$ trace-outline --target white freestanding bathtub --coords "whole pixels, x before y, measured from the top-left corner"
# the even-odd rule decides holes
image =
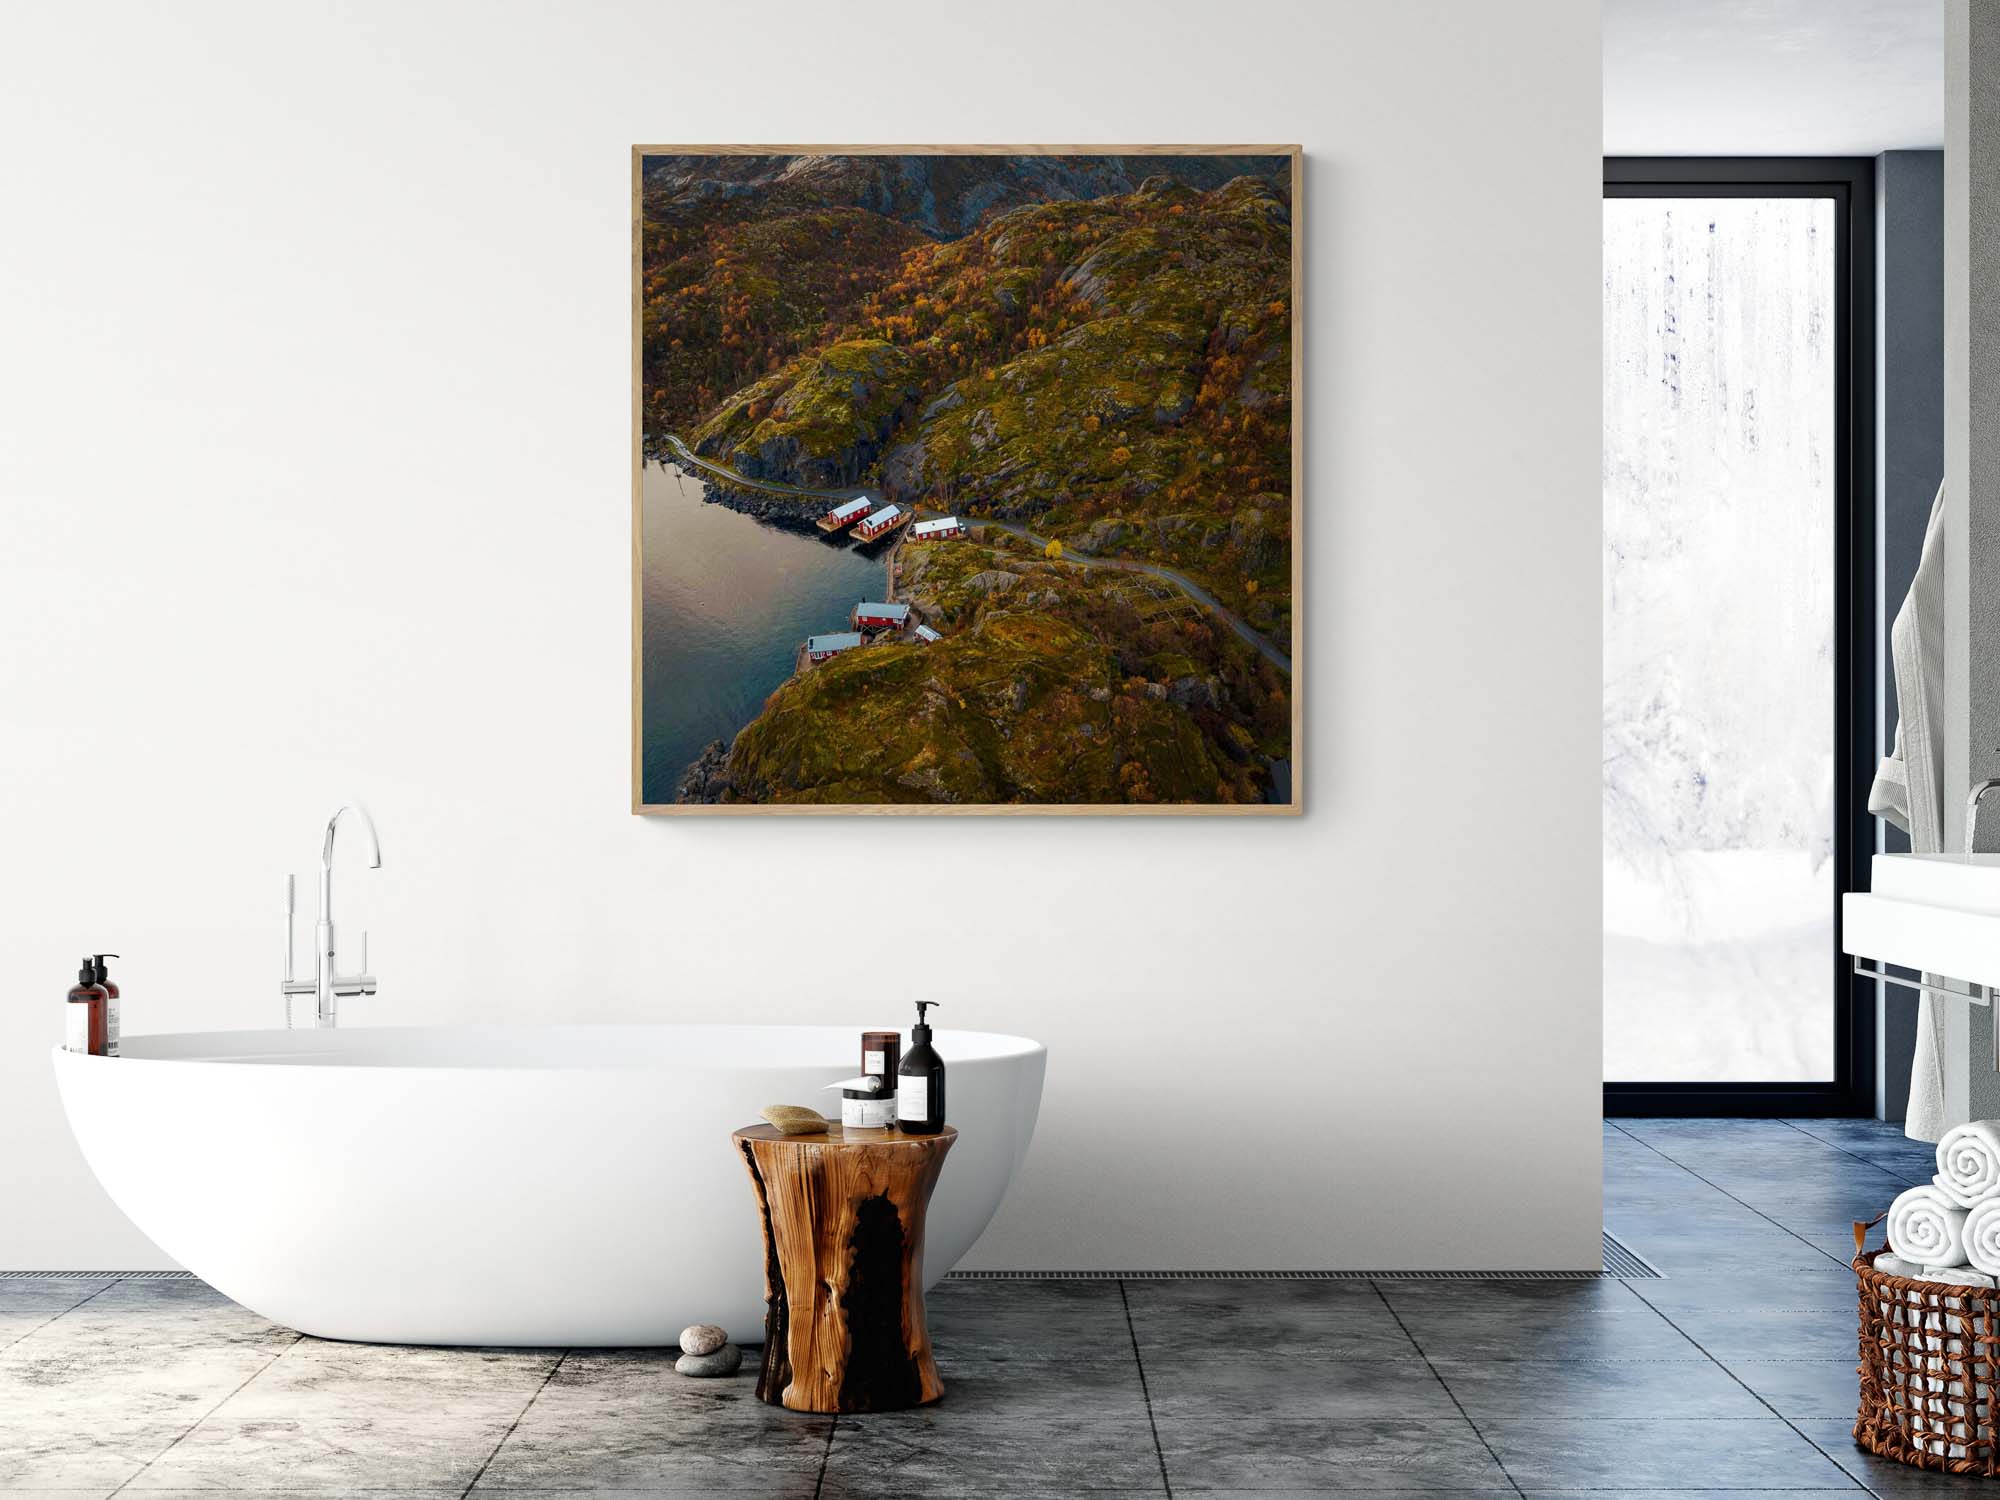
[[[85,1157],[114,1202],[170,1257],[249,1309],[311,1335],[352,1341],[501,1346],[668,1346],[691,1322],[716,1321],[744,1342],[762,1341],[764,1256],[755,1193],[729,1133],[772,1103],[804,1103],[838,1115],[838,1094],[821,1086],[858,1072],[860,1024],[843,1028],[730,1025],[405,1027],[126,1036],[119,1058],[53,1054],[64,1109]],[[1028,1149],[1043,1085],[1046,1049],[1020,1037],[938,1030],[934,1043],[947,1065],[948,1119],[959,1131],[928,1210],[924,1282],[932,1285],[964,1255],[991,1220]]]

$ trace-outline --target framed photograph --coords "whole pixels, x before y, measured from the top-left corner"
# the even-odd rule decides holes
[[[633,805],[644,814],[895,813],[1294,814],[1302,810],[1299,743],[1301,152],[1297,146],[640,146],[633,149]]]

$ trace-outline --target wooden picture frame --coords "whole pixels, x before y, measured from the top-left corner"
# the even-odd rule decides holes
[[[1299,145],[635,145],[631,151],[631,507],[631,811],[648,816],[822,815],[907,815],[1297,816],[1303,813],[1303,703],[1298,684],[1303,654],[1303,400],[1304,226],[1303,151]],[[1289,652],[1285,659],[1289,705],[1288,800],[1256,802],[1190,801],[1106,802],[648,802],[645,793],[645,572],[644,479],[646,470],[644,165],[647,158],[664,156],[771,157],[967,156],[1013,157],[1280,157],[1288,160],[1290,266],[1288,310],[1289,324],[1290,565]],[[1211,595],[1207,613],[1246,642],[1256,633]],[[1257,648],[1268,660],[1279,660],[1261,645]]]

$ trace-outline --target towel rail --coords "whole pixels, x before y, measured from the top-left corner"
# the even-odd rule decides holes
[[[1858,957],[1853,960],[1853,971],[1857,976],[1907,988],[1944,998],[1964,1000],[1977,1005],[1989,1005],[1993,997],[1993,987],[1967,981],[1968,989],[1956,989],[1940,984],[1895,975],[1884,968],[1870,966],[1868,960]]]
[[[1853,961],[1853,972],[1858,976],[1944,998],[1963,1000],[1972,1004],[1992,1007],[1995,993],[1995,986],[1968,981],[1965,991],[1921,980],[1903,978],[1888,972],[1885,967],[1871,967],[1866,959],[1857,956]],[[1993,1066],[1996,1073],[2000,1073],[2000,1010],[1995,1010],[1993,1026]]]

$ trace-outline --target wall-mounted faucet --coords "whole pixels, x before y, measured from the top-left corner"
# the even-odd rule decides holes
[[[332,862],[337,834],[343,815],[350,814],[357,818],[368,842],[370,869],[382,866],[377,830],[365,808],[356,803],[345,803],[335,810],[325,827],[319,873],[319,908],[316,932],[316,976],[312,981],[294,980],[292,919],[295,907],[295,880],[289,873],[286,878],[284,974],[282,984],[287,1026],[291,1026],[291,1002],[294,997],[309,994],[316,998],[316,1025],[323,1029],[337,1026],[337,1001],[342,996],[373,995],[377,990],[377,978],[367,973],[367,936],[364,929],[360,938],[360,972],[343,976],[335,970],[335,928],[332,915]]]
[[[1974,854],[1979,815],[1984,799],[1995,790],[2000,790],[2000,779],[1989,778],[1974,785],[1969,791],[1965,816],[1964,852],[1969,857]],[[2000,1059],[2000,1051],[1996,1049],[1996,1059]],[[2000,1049],[2000,1040],[1996,1041],[1996,1048]]]

